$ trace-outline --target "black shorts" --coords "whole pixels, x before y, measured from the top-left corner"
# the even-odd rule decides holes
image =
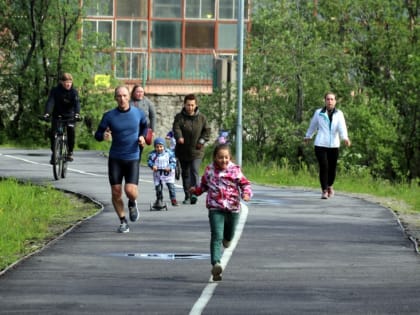
[[[127,183],[138,185],[139,177],[139,160],[124,160],[109,158],[108,161],[108,171],[109,181],[111,185],[121,185],[124,178],[126,185]]]

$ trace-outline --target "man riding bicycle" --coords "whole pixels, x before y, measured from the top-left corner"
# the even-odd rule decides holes
[[[58,117],[60,116],[64,119],[69,119],[73,118],[76,120],[80,119],[80,104],[78,92],[73,86],[73,79],[71,73],[65,73],[61,76],[59,84],[50,91],[49,97],[46,103],[44,118],[48,120],[52,114],[50,137],[51,152],[54,150],[54,137],[57,126]],[[68,157],[67,161],[73,161],[73,151],[75,143],[75,123],[67,124]],[[52,157],[50,162],[52,162]]]

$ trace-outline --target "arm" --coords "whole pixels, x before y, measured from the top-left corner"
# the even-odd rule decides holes
[[[101,141],[105,140],[105,135],[106,133],[110,134],[110,130],[108,125],[108,121],[107,120],[106,115],[104,115],[101,120],[101,121],[98,126],[97,130],[94,135],[94,136],[97,141]]]
[[[49,96],[45,105],[45,114],[47,114],[51,115],[53,109],[55,104],[55,90],[54,88],[50,90]]]
[[[309,128],[308,129],[305,135],[304,139],[307,144],[316,131],[318,127],[318,120],[317,115],[318,117],[318,111],[315,111],[310,122]]]
[[[177,143],[179,143],[179,139],[183,139],[183,136],[181,128],[181,114],[177,114],[174,119],[173,125],[172,129],[174,134],[174,137]]]
[[[76,114],[80,114],[80,112],[81,108],[79,95],[77,90],[75,88],[74,90],[75,96],[74,113]]]
[[[150,124],[150,128],[154,131],[155,131],[156,123],[156,112],[154,103],[148,99],[149,118]]]
[[[346,124],[344,116],[344,115],[341,111],[338,128],[340,138],[343,140],[346,146],[351,146],[351,142],[348,136]]]

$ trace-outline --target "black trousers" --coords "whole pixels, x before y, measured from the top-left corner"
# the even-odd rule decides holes
[[[335,180],[336,174],[336,170],[339,153],[339,148],[331,148],[315,146],[315,154],[318,161],[319,167],[319,179],[322,190],[326,190],[329,186],[333,186]]]

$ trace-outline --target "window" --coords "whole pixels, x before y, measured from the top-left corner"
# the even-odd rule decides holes
[[[146,54],[144,53],[116,52],[116,77],[123,79],[138,79],[142,78],[144,69],[146,68]]]
[[[185,37],[186,43],[186,48],[214,48],[214,23],[186,23]]]
[[[186,17],[188,18],[209,19],[214,19],[215,17],[215,1],[213,0],[186,0]]]
[[[237,24],[219,24],[218,27],[218,49],[236,49],[237,47]]]
[[[154,21],[152,25],[153,30],[152,35],[152,48],[181,48],[181,23],[179,22],[158,21]]]
[[[148,9],[147,7],[148,1],[146,0],[119,0],[115,2],[117,6],[117,11],[116,16],[119,17],[126,17],[147,18]]]
[[[95,73],[98,74],[111,74],[112,68],[112,58],[110,54],[101,52],[97,52],[99,53],[96,53],[95,64]]]
[[[98,21],[86,20],[83,24],[83,38],[84,42],[88,44],[95,43],[94,47],[95,46],[110,46],[112,42],[112,21]]]
[[[213,73],[213,55],[206,55],[190,54],[185,55],[185,64],[184,77],[185,79],[204,80],[211,80]]]
[[[178,53],[152,53],[151,57],[150,74],[150,79],[164,79],[181,80],[181,55]]]
[[[237,9],[238,11],[237,4],[237,0],[219,0],[219,19],[237,19]],[[244,1],[244,18],[248,17],[247,11],[248,13],[248,1]]]
[[[117,36],[117,47],[136,48],[147,48],[147,21],[135,21],[131,20],[129,21],[117,21],[117,28],[116,32]]]
[[[95,1],[89,1],[87,5],[86,11],[88,16],[113,16],[113,0],[97,0]]]
[[[181,0],[154,0],[152,1],[153,5],[153,17],[166,18],[180,18],[181,16]]]

